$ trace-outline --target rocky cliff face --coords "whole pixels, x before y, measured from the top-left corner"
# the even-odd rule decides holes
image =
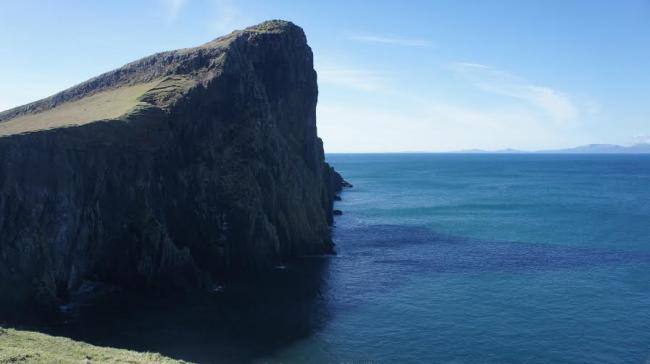
[[[289,22],[271,21],[228,35],[199,47],[156,54],[100,76],[44,100],[0,113],[0,299],[6,303],[36,302],[55,303],[65,299],[87,282],[102,282],[130,288],[168,288],[201,289],[217,278],[242,269],[263,269],[300,255],[330,253],[334,250],[329,233],[333,201],[345,182],[324,160],[322,141],[317,137],[315,114],[317,86],[311,51],[302,30]],[[111,115],[118,110],[127,110],[119,116]]]

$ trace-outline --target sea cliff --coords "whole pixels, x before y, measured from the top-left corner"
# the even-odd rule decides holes
[[[101,284],[134,289],[204,289],[220,278],[244,270],[265,269],[302,255],[334,252],[329,230],[333,213],[333,201],[346,182],[324,161],[323,144],[317,135],[315,110],[318,92],[312,53],[302,29],[288,21],[269,21],[214,40],[199,47],[159,53],[104,74],[48,98],[0,113],[0,300],[11,307],[27,302],[50,305],[67,301],[81,290]]]

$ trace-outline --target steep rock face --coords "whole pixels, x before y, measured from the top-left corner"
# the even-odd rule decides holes
[[[317,87],[311,52],[302,29],[288,22],[270,21],[229,35],[199,47],[156,54],[100,76],[44,100],[0,113],[0,300],[13,305],[28,300],[44,303],[60,302],[87,281],[108,283],[133,288],[202,288],[215,278],[243,269],[267,267],[299,255],[330,253],[334,250],[329,234],[333,200],[345,182],[324,160],[322,141],[317,137],[315,114]],[[118,117],[110,117],[99,105],[118,100],[129,111]],[[133,89],[137,91],[135,100],[128,101]]]

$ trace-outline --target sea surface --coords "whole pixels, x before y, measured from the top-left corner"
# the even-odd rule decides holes
[[[336,220],[333,232],[338,254],[332,257],[307,257],[278,270],[264,279],[221,287],[213,293],[185,298],[114,296],[104,302],[71,309],[67,321],[40,329],[97,344],[162,353],[177,358],[201,362],[424,363],[650,363],[650,156],[628,155],[331,154],[326,158],[355,187],[344,192],[336,207],[345,213]]]

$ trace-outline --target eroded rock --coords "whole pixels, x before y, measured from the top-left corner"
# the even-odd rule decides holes
[[[210,286],[214,278],[243,269],[270,267],[300,255],[334,252],[328,226],[332,221],[334,199],[346,183],[324,160],[322,141],[317,137],[315,109],[318,91],[311,50],[301,29],[290,22],[271,21],[228,35],[199,47],[156,54],[107,73],[44,100],[0,113],[0,299],[5,303],[37,302],[48,304],[67,299],[85,281],[102,282],[127,288],[198,289]],[[107,95],[120,95],[120,105],[129,111],[115,118],[97,108],[97,99],[105,103]]]

